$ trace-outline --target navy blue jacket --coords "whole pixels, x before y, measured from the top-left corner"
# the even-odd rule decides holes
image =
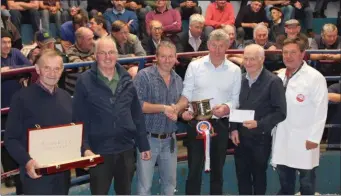
[[[110,88],[101,80],[97,76],[98,73],[97,62],[93,62],[90,69],[79,76],[76,86],[73,101],[73,118],[74,122],[80,122],[84,123],[82,149],[82,155],[87,148],[98,154],[116,154],[134,148],[135,143],[141,152],[151,150],[147,139],[147,135],[144,118],[136,90],[133,84],[131,77],[121,65],[116,64],[116,69],[120,77],[115,93],[113,94]]]

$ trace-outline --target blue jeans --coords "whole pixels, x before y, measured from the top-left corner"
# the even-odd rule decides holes
[[[176,140],[175,139],[174,152],[172,153],[170,152],[171,138],[162,139],[154,138],[149,136],[149,142],[151,150],[152,156],[151,160],[145,161],[141,159],[140,153],[137,153],[137,172],[136,170],[137,176],[137,194],[144,195],[151,195],[151,190],[153,178],[155,163],[157,163],[160,175],[161,183],[161,195],[173,195],[176,187],[177,150]],[[175,134],[172,136],[175,137]]]
[[[278,195],[294,195],[295,193],[296,175],[296,171],[300,172],[299,173],[300,185],[300,191],[301,195],[314,195],[315,193],[315,181],[316,177],[315,172],[315,168],[309,170],[292,168],[284,165],[277,165],[276,170],[279,176],[279,179],[281,187],[279,193],[278,191]]]
[[[53,14],[48,11],[50,10],[41,10],[41,16],[42,28],[46,30],[48,33],[50,30],[49,26],[50,22],[50,17],[54,17],[54,19],[57,31],[57,36],[59,39],[60,35],[60,28],[62,24],[61,19],[61,12],[59,11],[56,12],[56,14]]]
[[[287,6],[285,6],[281,7],[281,9],[283,13],[283,18],[284,22],[286,21],[294,18],[294,11],[295,11],[293,6],[289,5]],[[270,5],[265,7],[266,15],[269,21],[273,20],[272,19],[270,11],[270,8],[274,6]]]

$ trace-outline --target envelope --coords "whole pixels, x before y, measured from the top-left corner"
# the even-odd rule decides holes
[[[233,109],[230,111],[230,115],[229,120],[231,122],[243,123],[244,121],[253,120],[254,120],[254,116],[255,112],[254,110],[245,110]]]

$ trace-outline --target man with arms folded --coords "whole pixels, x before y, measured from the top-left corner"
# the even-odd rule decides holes
[[[271,131],[277,124],[286,118],[286,106],[285,93],[281,79],[263,67],[265,56],[263,47],[256,44],[247,45],[244,51],[244,66],[247,74],[243,74],[241,87],[241,91],[239,97],[239,110],[255,110],[254,120],[249,120],[242,123],[231,123],[231,138],[233,143],[237,146],[235,149],[235,159],[236,173],[238,184],[239,194],[245,195],[264,195],[266,192],[267,177],[266,172],[271,149],[272,140]]]
[[[315,195],[315,169],[319,164],[320,152],[320,148],[319,144],[324,130],[327,115],[328,101],[328,93],[326,81],[322,74],[310,66],[303,60],[305,55],[305,43],[299,38],[289,38],[284,41],[283,52],[283,59],[286,69],[281,70],[278,75],[283,81],[284,87],[286,90],[287,112],[287,117],[283,122],[279,123],[275,132],[272,159],[272,163],[276,168],[278,174],[281,187],[279,194],[282,195],[286,194],[291,195],[295,194],[296,171],[298,171],[300,176],[300,191],[302,195]]]
[[[39,168],[39,162],[31,158],[28,152],[28,142],[27,133],[28,129],[34,129],[37,124],[42,127],[48,127],[68,124],[72,122],[72,101],[70,95],[65,91],[56,87],[63,70],[63,66],[62,57],[54,50],[45,50],[38,58],[36,66],[36,71],[39,76],[38,82],[26,88],[22,89],[13,96],[10,107],[10,111],[6,126],[6,131],[4,141],[5,146],[10,154],[16,161],[19,165],[21,181],[23,185],[23,194],[28,195],[64,195],[68,194],[70,182],[70,172],[67,171],[55,174],[41,176],[36,174],[35,169]]]
[[[140,71],[137,75],[134,80],[142,107],[142,110],[145,114],[146,128],[148,132],[152,155],[152,159],[148,161],[137,159],[137,193],[143,195],[151,195],[151,190],[155,163],[157,162],[160,174],[161,182],[161,195],[173,195],[176,187],[176,179],[177,155],[176,138],[175,133],[177,129],[177,112],[174,104],[179,100],[183,87],[182,78],[173,71],[176,60],[176,49],[175,45],[167,41],[162,41],[157,48],[156,55],[157,63]]]
[[[208,120],[212,125],[217,136],[211,138],[210,159],[211,167],[210,194],[216,195],[222,194],[223,178],[223,168],[225,161],[227,147],[229,136],[228,137],[229,121],[228,117],[230,110],[238,107],[238,100],[241,82],[241,71],[239,67],[225,58],[225,53],[229,46],[229,36],[221,29],[212,31],[208,39],[208,43],[209,55],[203,57],[190,63],[186,73],[182,95],[179,101],[176,105],[179,110],[183,110],[188,106],[189,102],[202,100],[212,98],[210,104],[213,115],[212,119]],[[202,172],[204,165],[204,140],[196,139],[197,133],[196,128],[197,120],[192,120],[193,116],[188,110],[181,115],[184,120],[191,120],[188,124],[192,127],[187,130],[188,138],[188,163],[189,171],[186,184],[186,194],[195,194],[199,196],[202,183]]]
[[[151,158],[150,147],[148,142],[144,119],[136,90],[130,76],[122,66],[116,62],[118,56],[116,46],[110,37],[99,38],[96,44],[95,50],[96,60],[92,65],[90,69],[80,75],[77,82],[73,100],[73,116],[74,122],[80,122],[84,123],[83,141],[81,150],[83,156],[90,156],[95,154],[99,154],[104,158],[104,162],[89,169],[91,194],[107,195],[114,176],[115,182],[115,191],[117,195],[131,194],[131,183],[135,168],[135,145],[137,145],[143,160],[148,160]]]

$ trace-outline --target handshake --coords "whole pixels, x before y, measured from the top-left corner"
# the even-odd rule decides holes
[[[165,105],[163,106],[164,108],[163,112],[167,117],[173,121],[177,121],[179,114],[180,111],[179,111],[177,106],[174,104],[170,104],[172,105]],[[182,118],[187,121],[188,121],[194,118],[193,113],[189,111],[184,111],[186,112],[181,113],[181,118]]]

